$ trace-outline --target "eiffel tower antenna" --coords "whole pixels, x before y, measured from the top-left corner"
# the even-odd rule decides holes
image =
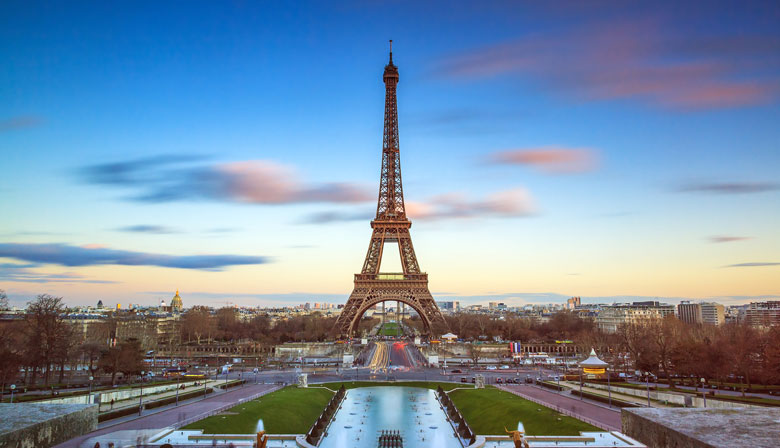
[[[392,62],[392,40],[390,40],[389,62],[385,67],[383,77],[386,92],[381,171],[376,217],[371,221],[372,235],[361,273],[355,274],[353,290],[337,321],[336,330],[344,337],[352,336],[366,310],[380,302],[395,301],[408,305],[418,313],[424,325],[427,335],[431,336],[431,323],[444,320],[429,290],[427,273],[421,272],[410,236],[411,221],[406,217],[401,174],[396,89],[399,79],[398,69]],[[380,273],[380,267],[385,242],[397,242],[403,273]]]

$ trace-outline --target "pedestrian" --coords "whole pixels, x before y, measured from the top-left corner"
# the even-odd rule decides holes
[[[93,448],[100,448],[100,443],[98,442],[96,442]]]
[[[113,407],[115,400],[112,398],[110,402],[110,409],[113,410]]]

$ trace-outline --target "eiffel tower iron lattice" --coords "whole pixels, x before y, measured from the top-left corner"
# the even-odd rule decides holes
[[[382,301],[396,301],[408,305],[419,314],[427,334],[431,335],[431,324],[443,318],[429,290],[427,273],[421,272],[415,253],[410,234],[411,221],[406,217],[401,176],[396,89],[399,78],[398,70],[392,59],[392,40],[388,64],[384,68],[383,78],[386,89],[382,159],[380,184],[376,217],[371,223],[373,231],[361,273],[355,274],[353,290],[337,321],[336,330],[345,338],[353,335],[364,312]],[[385,242],[397,242],[403,273],[379,273]]]

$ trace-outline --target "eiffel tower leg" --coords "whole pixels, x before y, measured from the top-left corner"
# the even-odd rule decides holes
[[[352,336],[353,330],[353,322],[360,319],[362,315],[358,315],[358,312],[362,304],[367,300],[367,291],[355,288],[352,293],[338,318],[334,329],[340,337],[348,337]]]

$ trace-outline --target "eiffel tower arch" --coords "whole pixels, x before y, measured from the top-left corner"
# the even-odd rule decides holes
[[[372,235],[361,273],[354,275],[354,288],[337,321],[336,329],[343,338],[353,335],[363,314],[371,307],[381,302],[396,301],[408,305],[418,313],[423,323],[427,335],[431,336],[431,326],[435,322],[444,320],[429,290],[427,273],[421,272],[410,236],[411,221],[406,217],[401,176],[396,88],[399,79],[398,70],[392,60],[392,40],[391,42],[389,62],[385,67],[383,77],[386,93],[381,173],[376,218],[371,221]],[[379,271],[386,242],[397,243],[403,272],[385,273]]]

